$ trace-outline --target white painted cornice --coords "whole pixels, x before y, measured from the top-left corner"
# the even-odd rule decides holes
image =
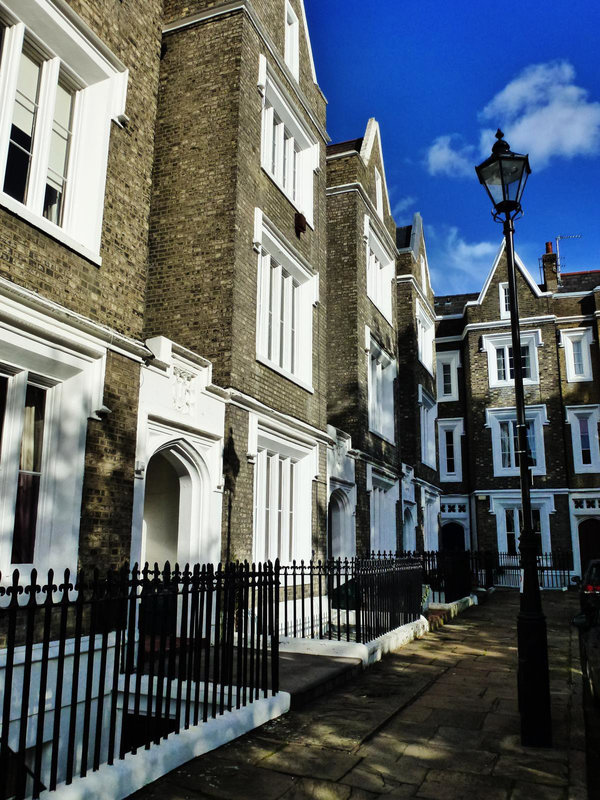
[[[421,286],[412,273],[406,273],[404,274],[398,275],[394,278],[397,284],[407,283],[412,284],[412,286],[416,291],[421,302],[425,304],[426,308],[430,314],[432,320],[436,320],[435,310],[427,296],[423,291]]]
[[[271,56],[287,79],[292,91],[315,127],[319,132],[325,142],[329,142],[330,138],[325,128],[320,122],[312,110],[306,96],[302,91],[291,71],[280,54],[272,38],[261,21],[250,0],[233,0],[211,8],[169,23],[163,27],[162,35],[167,35],[177,31],[198,25],[219,17],[237,12],[245,13],[265,45]],[[316,76],[313,71],[315,85],[325,102],[327,101],[316,81]]]
[[[152,357],[152,352],[141,342],[126,336],[108,327],[95,322],[40,295],[0,277],[0,320],[34,331],[39,335],[60,342],[63,336],[68,337],[69,331],[76,330],[85,337],[89,337],[89,346],[95,350],[99,345],[136,361],[141,361]],[[50,330],[49,319],[53,324]]]
[[[227,387],[224,391],[229,403],[242,409],[260,414],[266,419],[270,419],[277,423],[282,424],[296,431],[308,442],[315,440],[324,442],[328,445],[335,444],[335,440],[326,432],[287,414],[277,411],[258,400],[231,387]]]

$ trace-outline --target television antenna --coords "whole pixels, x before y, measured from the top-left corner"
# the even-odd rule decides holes
[[[556,246],[557,264],[557,278],[560,283],[560,275],[561,267],[559,245],[559,241],[569,239],[581,239],[583,235],[579,234],[567,234],[563,235],[559,235],[555,237]]]

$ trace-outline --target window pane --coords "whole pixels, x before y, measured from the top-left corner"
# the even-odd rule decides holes
[[[521,346],[521,358],[522,364],[523,378],[529,379],[531,376],[530,351],[529,346]]]
[[[536,466],[537,462],[536,455],[535,426],[534,420],[528,420],[526,424],[527,426],[527,445],[529,462],[529,466]]]
[[[294,551],[293,543],[294,539],[294,508],[295,504],[294,499],[296,463],[291,461],[289,475],[289,552],[289,560],[291,561],[293,557]]]
[[[582,342],[580,339],[572,340],[573,362],[575,375],[584,375],[584,370],[583,359]]]
[[[455,471],[454,437],[454,432],[451,430],[446,430],[445,433],[446,457],[446,472],[452,475]]]
[[[500,438],[501,448],[502,468],[510,468],[512,465],[510,440],[511,436],[511,427],[510,423],[506,421],[502,421],[500,424]]]
[[[21,202],[25,202],[33,145],[33,141],[38,104],[39,89],[41,73],[41,63],[25,52],[21,55],[9,145],[4,185],[4,191],[12,197]]]
[[[8,379],[4,376],[0,376],[0,452],[1,454],[2,437],[4,426],[4,422],[6,411],[6,405],[8,386]]]
[[[34,561],[35,535],[40,479],[39,475],[24,473],[19,473],[18,484],[11,560],[12,564],[30,564]]]
[[[581,451],[581,456],[582,464],[589,465],[592,463],[589,425],[589,420],[587,416],[582,416],[578,418],[579,420],[580,435]]]
[[[45,401],[45,390],[35,386],[29,385],[27,387],[24,413],[23,430],[21,445],[20,463],[19,470],[31,472],[40,472],[41,466]]]
[[[11,563],[33,563],[36,528],[43,440],[45,403],[45,390],[28,384],[23,417],[23,429],[20,454],[20,460]]]
[[[62,218],[63,201],[66,183],[69,148],[71,137],[71,124],[74,93],[59,83],[57,89],[55,109],[51,136],[48,173],[45,192],[44,207],[43,215],[56,224],[61,224]]]
[[[451,365],[447,363],[443,363],[443,394],[448,395],[452,394],[452,378]]]
[[[506,380],[506,363],[505,348],[496,348],[497,368],[497,377],[500,382]]]
[[[507,552],[512,555],[516,554],[516,542],[515,519],[515,509],[506,509],[505,514],[507,546]]]

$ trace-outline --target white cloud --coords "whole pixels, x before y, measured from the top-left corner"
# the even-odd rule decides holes
[[[438,229],[431,226],[426,226],[430,265],[437,265],[431,271],[432,283],[436,292],[440,294],[461,293],[473,291],[479,291],[491,267],[500,245],[499,241],[493,242],[489,241],[469,242],[462,237],[457,227],[448,226]]]
[[[513,151],[529,154],[533,170],[540,170],[547,166],[553,158],[567,158],[596,156],[600,151],[600,102],[589,100],[589,92],[575,83],[575,68],[567,61],[553,61],[528,66],[491,99],[479,114],[479,118],[487,126],[480,130],[479,154],[482,158],[489,154],[494,138],[495,127],[500,126]],[[472,170],[474,147],[465,144],[453,149],[452,141],[456,136],[439,136],[430,147],[427,158],[427,166],[431,174],[444,174],[454,177],[468,174],[464,162],[469,157]],[[488,126],[492,121],[494,129]]]
[[[396,216],[401,214],[408,209],[414,206],[416,202],[417,198],[413,196],[405,196],[394,203],[392,210],[392,216],[396,217]]]
[[[461,137],[456,134],[441,135],[433,142],[428,151],[426,161],[428,170],[431,175],[445,175],[449,177],[457,177],[474,176],[474,146],[462,144]]]

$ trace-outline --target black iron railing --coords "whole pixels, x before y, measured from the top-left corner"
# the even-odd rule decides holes
[[[34,569],[28,582],[22,585],[18,571],[13,572],[10,584],[0,587],[0,798],[38,796],[44,788],[52,790],[142,747],[158,744],[169,735],[278,691],[278,629],[277,576],[275,567],[269,563],[262,565],[237,564],[177,569],[127,569],[107,576],[65,573],[58,582],[51,571],[42,582]]]
[[[491,551],[473,551],[471,555],[472,572],[476,576],[479,586],[503,586],[515,588],[520,587],[521,573],[519,555],[514,553],[499,553]],[[555,550],[549,553],[542,553],[537,555],[538,577],[540,587],[548,589],[568,588],[571,584],[571,578],[573,574],[573,555],[568,551]]]
[[[321,561],[302,561],[280,566],[279,587],[279,610],[280,632],[282,636],[363,642],[367,642],[404,624],[418,619],[421,608],[421,564],[411,559],[381,556],[367,559],[356,558]]]

